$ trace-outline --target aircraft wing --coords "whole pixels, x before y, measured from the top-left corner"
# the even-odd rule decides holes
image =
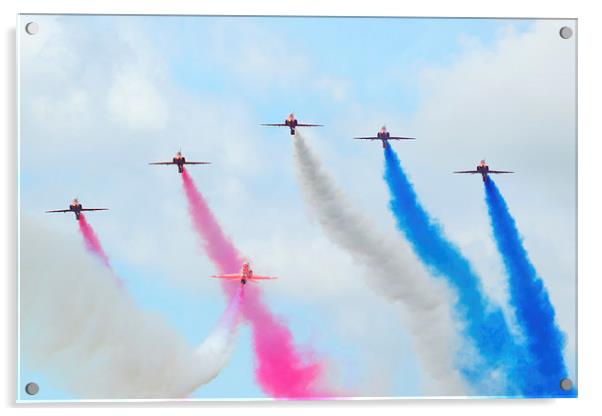
[[[83,208],[79,211],[99,211],[108,210],[108,208]]]
[[[297,127],[320,127],[325,125],[317,124],[311,124],[299,123],[298,122]]]
[[[455,171],[452,173],[462,173],[475,174],[480,173],[479,171],[475,170],[470,170],[466,171]]]
[[[230,279],[241,279],[242,277],[242,275],[238,274],[225,274],[221,275],[217,275],[209,276],[213,278]]]
[[[391,136],[387,138],[373,137],[354,137],[354,139],[361,140],[381,140],[385,139],[386,140],[415,140],[415,138],[407,137],[401,137]]]
[[[187,161],[183,164],[196,165],[210,164],[212,162],[189,162]]]
[[[150,165],[174,165],[176,164],[172,161],[173,162],[152,162],[148,164]]]
[[[59,213],[70,212],[72,211],[67,209],[64,209],[60,210],[52,210],[44,211],[47,213]]]
[[[252,280],[273,280],[278,278],[276,277],[265,276],[253,275],[251,279]]]
[[[489,170],[488,173],[498,174],[509,173],[515,173],[512,171],[503,171],[493,170]]]
[[[265,123],[260,125],[264,126],[287,126],[286,124],[282,123]]]

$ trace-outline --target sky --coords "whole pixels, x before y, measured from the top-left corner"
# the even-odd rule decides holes
[[[322,129],[307,129],[302,132],[354,205],[368,216],[385,236],[402,241],[390,212],[380,145],[353,141],[351,137],[372,134],[384,123],[395,134],[417,137],[417,141],[393,144],[423,203],[473,263],[489,295],[500,303],[512,321],[502,263],[492,239],[480,179],[450,175],[452,171],[472,168],[484,157],[493,168],[518,171],[497,181],[516,220],[534,264],[549,289],[560,327],[567,335],[566,358],[571,375],[575,373],[575,185],[576,181],[575,42],[558,37],[558,28],[573,21],[451,19],[129,16],[20,16],[20,28],[34,18],[41,30],[33,37],[19,30],[19,183],[21,220],[42,222],[59,236],[76,235],[77,227],[70,215],[44,215],[46,209],[63,209],[74,196],[87,206],[107,206],[111,210],[88,216],[125,287],[140,308],[159,315],[192,346],[202,342],[226,306],[218,284],[207,277],[215,273],[193,234],[176,168],[147,166],[150,161],[169,160],[179,148],[188,159],[213,162],[189,170],[228,235],[258,273],[279,276],[279,280],[262,285],[268,305],[290,326],[298,345],[310,345],[332,364],[332,382],[369,396],[415,396],[429,393],[431,382],[421,369],[396,309],[372,292],[353,259],[327,240],[302,200],[292,165],[292,150],[288,130],[263,128],[258,124],[280,122],[293,110],[301,122],[326,124]],[[249,328],[242,326],[229,364],[216,378],[190,395],[195,398],[265,397],[254,381]],[[44,380],[38,399],[77,399],[73,392],[61,390],[49,375],[31,368],[23,359],[21,380]]]

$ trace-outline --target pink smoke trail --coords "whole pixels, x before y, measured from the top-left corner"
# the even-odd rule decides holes
[[[80,231],[84,239],[85,246],[92,254],[96,255],[109,270],[113,271],[108,257],[101,245],[99,240],[90,224],[88,223],[84,214],[80,212],[80,218],[78,222]],[[123,281],[113,272],[113,278],[115,282],[119,287],[123,287]]]
[[[262,301],[260,288],[247,286],[239,293],[245,298],[241,308],[244,317],[248,320],[251,326],[256,360],[256,379],[264,391],[275,398],[315,398],[332,396],[332,394],[319,389],[316,384],[326,372],[322,363],[317,361],[310,351],[300,351],[295,348],[291,331],[271,313]],[[205,251],[220,273],[237,273],[244,260],[222,230],[203,197],[196,187],[187,170],[183,169],[182,176],[183,186],[188,202],[188,208],[195,230],[202,240]],[[222,287],[225,292],[232,296],[238,283],[223,282]]]
[[[80,218],[78,222],[80,231],[82,234],[87,249],[101,260],[106,267],[111,268],[110,263],[108,257],[104,251],[94,231],[90,225],[87,221],[83,213],[80,213]]]

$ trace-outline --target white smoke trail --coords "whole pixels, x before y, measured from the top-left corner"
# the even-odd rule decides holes
[[[460,395],[466,393],[466,387],[454,363],[457,352],[458,344],[450,314],[450,300],[446,289],[440,284],[427,276],[408,246],[396,241],[391,241],[378,234],[365,217],[355,210],[333,180],[324,170],[318,158],[307,145],[304,138],[297,132],[294,138],[294,157],[296,170],[304,198],[316,216],[328,238],[352,255],[355,260],[366,268],[364,275],[376,292],[391,301],[402,303],[405,308],[407,323],[413,335],[416,351],[421,359],[423,367],[432,378],[435,384],[434,393],[444,395]]]
[[[54,385],[83,399],[182,398],[214,378],[227,363],[234,345],[235,336],[233,324],[220,325],[196,351],[158,316],[139,309],[124,290],[115,285],[110,270],[84,251],[82,244],[51,232],[42,224],[26,218],[21,221],[20,272],[20,365],[30,370],[39,371],[47,375]],[[230,323],[234,322],[229,310]]]

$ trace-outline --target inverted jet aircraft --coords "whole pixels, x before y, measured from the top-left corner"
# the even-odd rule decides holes
[[[476,168],[476,170],[458,171],[452,172],[458,174],[481,174],[482,176],[483,182],[485,182],[489,174],[496,174],[515,173],[511,171],[491,170],[484,160],[481,160],[479,164]]]
[[[295,117],[293,113],[290,113],[288,117],[285,119],[284,123],[273,123],[261,124],[262,126],[281,127],[289,127],[291,135],[294,135],[296,127],[320,127],[324,125],[318,124],[313,124],[299,123]]]
[[[243,264],[240,272],[236,274],[226,274],[210,276],[213,278],[226,279],[240,279],[242,285],[247,284],[247,281],[256,282],[260,280],[269,280],[278,279],[274,277],[254,275],[249,263],[245,262]]]
[[[80,220],[80,216],[81,212],[86,211],[101,211],[108,210],[108,208],[83,208],[82,203],[81,205],[76,197],[70,204],[68,209],[58,210],[50,210],[45,213],[59,213],[74,212],[76,220]]]
[[[356,137],[353,139],[360,140],[381,140],[383,148],[386,148],[389,140],[415,140],[415,138],[409,137],[402,137],[390,136],[390,134],[387,130],[385,126],[382,126],[375,137]]]
[[[183,172],[183,165],[201,165],[210,164],[210,162],[194,162],[186,161],[185,157],[182,154],[179,150],[173,158],[171,162],[152,162],[148,165],[178,165],[178,172],[181,173]]]

